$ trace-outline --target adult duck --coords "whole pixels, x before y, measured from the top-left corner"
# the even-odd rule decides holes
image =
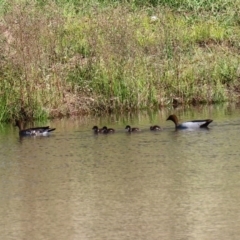
[[[161,127],[157,125],[153,125],[155,126],[150,126],[150,130],[153,131],[157,131],[161,130]]]
[[[23,127],[23,122],[19,120],[16,120],[16,125],[19,129],[19,136],[49,136],[50,132],[54,131],[57,128],[51,128],[48,126],[40,127],[36,127],[25,129]]]
[[[109,133],[114,133],[115,131],[116,130],[112,128],[108,128],[105,126],[101,129],[104,131],[102,132],[106,134]]]
[[[195,128],[208,128],[208,125],[213,121],[212,119],[198,120],[194,120],[181,123],[179,123],[179,121],[176,115],[172,114],[174,115],[170,115],[167,119],[168,120],[170,120],[174,122],[176,129],[180,129]]]
[[[136,132],[140,131],[140,129],[136,127],[131,128],[131,127],[132,126],[128,125],[124,128],[128,131],[126,132]]]

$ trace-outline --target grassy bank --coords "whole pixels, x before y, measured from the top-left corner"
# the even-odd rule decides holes
[[[13,1],[1,1],[0,48],[0,121],[10,120],[14,118],[43,118],[82,114],[82,113],[119,111],[166,106],[174,102],[186,104],[217,103],[227,101],[238,101],[240,88],[240,27],[240,1],[223,0],[219,1],[161,1],[161,5],[156,1],[139,1],[121,3],[113,1],[60,1],[56,2],[48,1]]]

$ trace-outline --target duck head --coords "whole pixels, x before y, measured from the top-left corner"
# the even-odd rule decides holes
[[[98,130],[98,126],[93,126],[92,130],[98,131],[96,130]]]
[[[170,115],[167,119],[167,121],[170,120],[174,122],[175,126],[178,126],[178,119],[176,115],[174,114]]]
[[[130,125],[128,125],[124,128],[127,130],[131,130],[131,129]]]

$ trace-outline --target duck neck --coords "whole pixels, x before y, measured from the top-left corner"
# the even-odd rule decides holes
[[[19,129],[19,131],[23,130],[23,122],[20,122],[18,119],[16,122],[16,125]]]

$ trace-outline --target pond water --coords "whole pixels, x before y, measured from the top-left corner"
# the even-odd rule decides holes
[[[234,106],[214,106],[208,107],[181,109],[167,109],[156,112],[143,112],[134,114],[116,115],[104,117],[84,117],[56,120],[45,123],[57,128],[51,137],[30,137],[19,139],[17,129],[11,125],[0,125],[0,239],[35,240],[73,240],[78,239],[85,240],[149,240],[156,239],[177,240],[183,239],[212,240],[240,239],[240,153],[239,138],[240,130],[240,109]],[[170,113],[176,113],[182,121],[209,118],[215,120],[210,125],[209,130],[175,131],[174,124],[166,119]],[[117,132],[109,135],[94,135],[91,130],[93,125],[113,127]],[[127,124],[140,127],[142,132],[129,134],[123,130]],[[150,124],[159,124],[164,130],[159,132],[149,132]],[[43,123],[34,123],[39,126]]]

